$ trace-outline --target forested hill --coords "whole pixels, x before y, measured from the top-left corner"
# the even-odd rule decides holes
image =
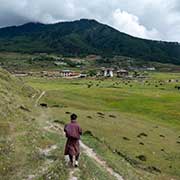
[[[65,55],[74,55],[81,56],[91,54],[98,54],[106,56],[112,56],[116,55],[127,56],[131,57],[138,58],[148,61],[158,61],[163,63],[167,63],[180,64],[180,44],[171,42],[154,41],[137,38],[128,35],[120,32],[106,25],[100,23],[94,20],[83,19],[78,21],[68,22],[63,22],[55,24],[48,24],[48,25],[37,23],[30,23],[20,26],[16,26],[4,28],[0,28],[0,51],[10,51],[21,52],[36,53],[34,52],[59,53]]]

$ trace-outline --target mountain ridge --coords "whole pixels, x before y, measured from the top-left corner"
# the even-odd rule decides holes
[[[142,59],[148,61],[155,61],[159,62],[166,63],[180,64],[180,44],[177,42],[168,42],[164,41],[148,40],[134,37],[121,32],[107,25],[100,23],[96,20],[83,19],[79,20],[73,21],[54,23],[56,24],[46,24],[30,22],[20,26],[15,26],[0,28],[0,51],[9,51],[35,53],[39,53],[43,52],[50,53],[56,53],[68,56],[83,56],[91,54],[95,54],[105,56],[114,56],[118,55],[132,57]]]

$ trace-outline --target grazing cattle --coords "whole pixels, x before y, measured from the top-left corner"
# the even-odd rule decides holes
[[[154,128],[160,128],[158,126],[154,126]]]
[[[144,145],[144,143],[142,142],[138,143],[141,145]]]
[[[49,106],[45,103],[41,103],[40,106],[46,108]]]
[[[161,172],[161,170],[154,166],[148,166],[146,169],[150,172],[162,173]]]
[[[140,133],[137,137],[141,138],[142,137],[147,137],[148,135],[144,133]]]
[[[92,119],[92,117],[91,116],[87,116],[87,118]]]
[[[100,112],[97,112],[98,116],[99,115],[103,116],[106,115]]]
[[[20,109],[21,109],[28,112],[32,112],[30,110],[22,105],[21,104]]]
[[[109,117],[113,118],[117,118],[116,117],[115,115],[109,115]]]
[[[100,118],[104,118],[104,116],[99,116]]]
[[[91,88],[93,85],[94,84],[88,84],[88,88]]]
[[[123,140],[130,141],[130,139],[126,137],[123,137]]]
[[[135,157],[142,161],[146,161],[147,159],[145,155],[140,155]]]

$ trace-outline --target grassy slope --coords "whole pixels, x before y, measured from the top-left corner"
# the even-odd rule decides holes
[[[48,80],[38,79],[30,80],[30,84],[34,87],[42,89],[47,91],[46,97],[41,101],[46,102],[51,106],[57,105],[61,108],[53,108],[54,117],[67,122],[68,118],[66,111],[75,112],[80,116],[79,120],[85,130],[90,130],[94,136],[98,138],[103,143],[109,147],[110,146],[112,151],[120,152],[128,157],[133,165],[140,167],[144,169],[153,166],[161,170],[162,173],[156,178],[168,179],[169,176],[180,176],[179,171],[180,166],[179,162],[180,156],[179,152],[180,148],[178,143],[177,143],[180,130],[179,117],[180,119],[179,109],[180,95],[178,91],[174,89],[175,83],[166,83],[161,87],[156,80],[162,79],[180,78],[179,74],[152,74],[153,79],[149,80],[151,85],[144,85],[139,82],[131,82],[132,87],[121,82],[120,84],[114,85],[114,82],[110,80],[99,83],[99,81],[92,80],[93,88],[87,88],[87,84],[91,82],[84,80],[74,80],[70,81],[62,80]],[[129,167],[129,174],[125,169],[123,173],[122,170],[125,165],[116,163],[117,154],[112,155],[114,160],[113,162],[110,154],[104,154],[104,158],[108,159],[112,166],[124,175],[124,176],[129,178],[131,173],[137,175],[138,173],[143,177],[144,172],[134,170]],[[146,162],[142,162],[135,157],[139,155],[144,155],[148,158]],[[147,137],[138,138],[137,135],[143,132],[146,133]],[[86,138],[84,139],[88,144],[93,146],[93,143]],[[102,117],[97,114],[98,111],[102,112],[106,115]],[[103,154],[104,150],[101,147],[99,151]],[[124,140],[123,137],[127,137],[129,140]],[[108,116],[114,114],[114,118]],[[91,120],[86,116],[92,116]],[[137,161],[135,165],[133,160]],[[158,83],[158,87],[154,86]],[[140,143],[144,143],[144,145],[138,144]],[[144,175],[144,179],[148,176]]]
[[[40,148],[44,148],[49,145],[54,144],[55,138],[51,138],[50,134],[44,133],[38,125],[37,117],[38,117],[40,112],[34,108],[34,102],[30,97],[36,92],[31,88],[24,85],[21,81],[14,78],[4,70],[0,70],[0,90],[1,88],[0,97],[0,159],[0,179],[21,179],[25,178],[29,175],[33,174],[46,160],[45,158],[41,156],[38,149]],[[60,173],[61,173],[62,180],[67,177],[67,172],[62,168]],[[58,165],[63,167],[62,162]]]
[[[35,175],[35,179],[43,180],[49,178],[56,180],[66,180],[68,177],[68,170],[64,164],[63,149],[64,151],[65,138],[57,132],[49,132],[43,128],[48,125],[46,121],[53,120],[49,112],[34,106],[34,105],[39,93],[30,87],[25,85],[22,80],[18,80],[0,68],[0,179],[6,180],[19,180],[26,179],[31,175]],[[84,180],[91,179],[114,179],[94,162],[84,155],[83,155],[81,160],[82,164],[80,174],[79,172],[80,179]],[[57,149],[53,150],[48,156],[43,155],[41,151],[49,148],[53,145],[57,145]],[[34,99],[31,96],[37,94]],[[53,159],[53,163],[48,163],[52,161]]]

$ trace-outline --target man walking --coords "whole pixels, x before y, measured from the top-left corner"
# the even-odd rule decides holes
[[[80,152],[80,147],[79,143],[80,137],[82,134],[82,130],[77,122],[77,115],[75,114],[70,115],[71,121],[69,124],[65,125],[64,129],[65,135],[66,133],[67,140],[65,148],[65,155],[69,155],[69,159],[70,159],[71,166],[75,165],[75,167],[78,167],[78,163]],[[75,161],[74,163],[74,159],[75,157]]]

